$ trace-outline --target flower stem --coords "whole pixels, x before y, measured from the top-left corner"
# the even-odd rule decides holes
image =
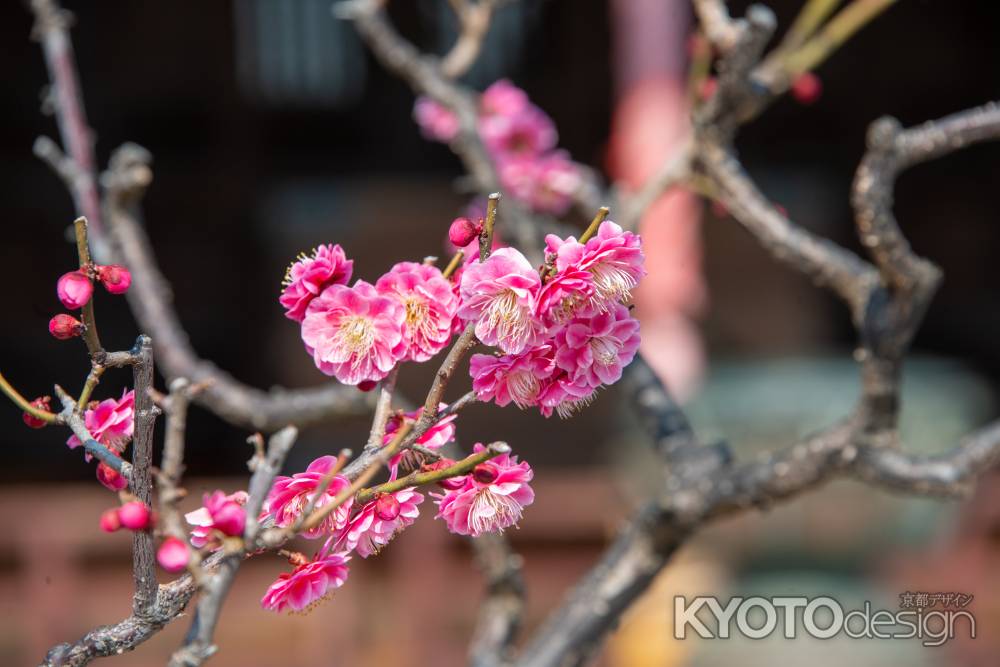
[[[859,30],[891,6],[897,0],[855,0],[826,24],[822,29],[799,48],[783,57],[785,70],[792,79],[799,74],[813,69],[826,59],[829,55],[850,38]]]
[[[36,418],[51,424],[59,421],[58,416],[54,413],[44,410],[35,407],[8,382],[4,376],[0,372],[0,390],[5,394],[21,409],[25,412]]]
[[[596,233],[599,227],[609,215],[610,209],[605,206],[599,208],[597,213],[588,227],[581,236],[578,243],[585,244]]]
[[[482,232],[480,234],[479,239],[480,261],[484,262],[491,253],[494,229],[499,201],[502,196],[498,191],[489,195],[487,206],[487,211]]]
[[[443,272],[443,277],[448,280],[454,273],[460,265],[464,257],[464,251],[459,250],[452,258]]]
[[[92,263],[88,241],[88,223],[86,217],[79,217],[74,222],[74,228],[80,269],[93,284]],[[92,296],[81,310],[81,318],[84,325],[83,338],[92,358],[97,357],[102,351],[101,345],[97,330]]]
[[[466,474],[478,465],[492,458],[510,451],[509,445],[502,442],[496,442],[489,445],[486,450],[469,456],[445,468],[431,471],[415,471],[404,477],[367,489],[363,489],[357,493],[356,502],[363,504],[383,493],[391,493],[408,487],[423,485]]]

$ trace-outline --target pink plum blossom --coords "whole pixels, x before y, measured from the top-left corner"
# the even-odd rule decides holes
[[[437,102],[427,97],[422,96],[417,98],[414,106],[413,115],[414,119],[420,128],[422,134],[426,139],[443,143],[449,143],[459,132],[459,122],[457,116],[449,109]]]
[[[120,454],[125,448],[132,437],[134,426],[134,391],[125,390],[120,400],[107,399],[99,403],[94,407],[86,410],[84,416],[85,425],[94,439]],[[79,447],[82,443],[74,434],[67,441],[67,445],[71,448]]]
[[[524,508],[534,501],[534,493],[529,484],[534,474],[527,462],[518,462],[516,456],[505,453],[479,465],[464,479],[464,483],[460,488],[440,494],[433,493],[439,508],[438,518],[442,518],[451,532],[475,537],[485,533],[502,531],[506,528],[515,525],[520,519]],[[480,442],[473,447],[476,453],[486,450]]]
[[[261,601],[262,607],[270,611],[281,612],[287,610],[302,612],[321,601],[336,589],[344,584],[348,576],[348,569],[345,563],[351,558],[343,553],[334,553],[325,555],[297,566],[291,573],[282,573],[266,592]]]
[[[313,250],[312,256],[307,256],[303,253],[287,269],[282,293],[278,300],[286,310],[286,317],[297,322],[303,322],[308,304],[327,287],[335,284],[346,285],[350,280],[353,269],[353,260],[348,260],[342,248],[338,245],[322,245]]]
[[[480,123],[480,133],[488,149],[497,157],[534,157],[553,149],[557,145],[558,135],[553,122],[540,108],[530,105],[515,115],[484,118]]]
[[[406,353],[407,348],[403,333],[406,320],[406,309],[394,298],[382,295],[369,283],[359,281],[351,288],[340,285],[331,285],[309,304],[302,325],[301,335],[307,350],[320,370],[346,384],[357,385],[364,381],[377,381],[383,379]]]
[[[590,273],[571,266],[549,278],[540,290],[536,306],[536,315],[550,333],[554,333],[575,316],[585,314],[591,309],[590,303],[594,293],[593,282]]]
[[[584,378],[572,379],[563,369],[558,370],[546,385],[539,399],[540,412],[546,417],[550,417],[554,413],[564,419],[568,419],[588,405],[594,400],[597,387],[593,386]]]
[[[380,294],[396,300],[405,310],[403,338],[406,349],[403,360],[426,361],[446,347],[451,338],[459,300],[455,294],[451,284],[437,267],[411,262],[400,262],[376,282],[376,288]]]
[[[90,301],[93,291],[93,284],[88,275],[81,270],[76,270],[62,275],[57,282],[57,296],[65,308],[72,310],[80,309]]]
[[[465,321],[475,321],[475,332],[480,341],[488,345],[499,347],[503,351],[510,354],[516,354],[539,343],[545,330],[534,314],[537,295],[541,285],[539,275],[522,254],[513,248],[500,248],[483,262],[475,262],[467,266],[463,273],[460,286],[462,305],[457,314]]]
[[[218,531],[229,536],[242,536],[245,527],[246,513],[244,506],[248,499],[248,494],[244,491],[238,491],[227,496],[223,491],[217,490],[211,494],[203,494],[203,506],[184,515],[187,523],[193,526],[191,533],[191,544],[197,548],[201,548],[214,541],[215,537],[214,532]]]
[[[496,356],[481,354],[473,355],[470,361],[470,374],[473,379],[473,389],[480,401],[493,401],[502,408],[512,402],[522,409],[536,405],[553,374],[556,370],[552,345],[547,343],[517,355]]]
[[[157,560],[161,567],[168,572],[174,573],[182,571],[188,564],[190,557],[190,549],[185,542],[173,536],[168,536],[161,544],[157,552]]]
[[[574,193],[582,186],[582,178],[579,167],[573,162],[564,151],[553,151],[540,156],[520,157],[514,156],[499,160],[498,168],[501,185],[516,198],[524,202],[534,210],[559,216],[565,214],[571,206]]]
[[[316,458],[304,472],[289,476],[278,476],[275,481],[264,503],[263,512],[264,516],[273,516],[277,526],[284,527],[294,524],[301,515],[318,488],[322,480],[336,463],[336,457],[329,455]],[[353,501],[349,499],[325,518],[320,524],[300,534],[304,537],[314,539],[343,528],[348,522]],[[335,475],[325,492],[316,502],[313,508],[318,509],[330,503],[338,494],[350,487],[350,480],[341,475]]]
[[[506,79],[502,79],[493,83],[481,94],[479,108],[480,116],[488,119],[496,117],[510,117],[520,113],[529,107],[531,103],[525,91],[519,88]]]
[[[457,414],[450,414],[440,419],[418,438],[415,443],[429,449],[436,450],[455,439],[456,428],[453,422],[457,419]],[[412,422],[418,421],[423,410],[419,408],[408,413],[393,415],[387,422],[382,445],[390,444],[405,419]],[[397,479],[399,464],[413,454],[409,451],[403,451],[391,457],[387,465],[390,472],[390,479]],[[447,403],[439,403],[439,411],[447,407]]]
[[[632,362],[640,343],[639,322],[633,318],[625,306],[616,303],[612,309],[600,312],[590,317],[577,318],[555,336],[556,364],[568,373],[572,381],[583,380],[594,388],[615,383],[621,378],[623,368]]]
[[[640,237],[630,232],[623,231],[621,227],[607,219],[600,226],[595,236],[587,241],[585,245],[570,237],[564,241],[552,235],[546,237],[547,253],[555,255],[555,267],[561,272],[571,268],[589,272],[592,277],[594,289],[593,299],[595,307],[607,310],[612,309],[616,303],[627,302],[631,299],[631,291],[646,273]]]
[[[424,496],[411,487],[389,494],[385,494],[363,505],[347,526],[336,538],[336,550],[353,550],[364,559],[376,554],[400,531],[414,522],[419,515],[418,505],[423,502]]]

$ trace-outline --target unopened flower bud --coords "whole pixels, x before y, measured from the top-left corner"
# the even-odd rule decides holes
[[[67,308],[73,310],[82,308],[91,298],[93,291],[93,286],[88,276],[81,269],[64,274],[57,282],[57,295],[62,304]]]
[[[489,461],[476,465],[472,473],[474,479],[481,484],[491,484],[496,480],[499,474],[499,467]]]
[[[105,266],[97,266],[96,269],[98,278],[109,293],[117,295],[123,294],[129,289],[132,279],[129,270],[122,266],[118,265],[109,265]]]
[[[100,518],[100,526],[103,531],[109,533],[117,531],[121,528],[121,522],[119,516],[119,508],[112,508],[103,512]]]
[[[49,423],[27,412],[24,412],[22,416],[24,423],[31,428],[38,429],[46,426]],[[34,399],[30,404],[33,407],[40,410],[50,411],[50,404],[51,398],[47,396]]]
[[[96,476],[99,482],[106,488],[112,491],[119,491],[127,488],[128,482],[126,478],[113,468],[104,462],[100,462],[96,470]]]
[[[806,72],[796,77],[791,86],[791,92],[796,101],[802,104],[807,105],[813,104],[820,98],[822,91],[822,81],[817,75],[811,72]]]
[[[384,521],[390,521],[395,519],[399,516],[400,510],[400,504],[392,494],[383,494],[376,500],[375,509],[375,513],[378,518]]]
[[[440,480],[436,483],[442,488],[448,490],[454,490],[463,487],[466,476],[461,476]],[[455,461],[447,458],[443,458],[431,463],[425,464],[422,469],[429,472],[447,468],[455,464]]]
[[[466,217],[459,217],[452,222],[449,229],[449,239],[452,244],[459,248],[463,248],[468,245],[479,236],[483,228],[482,223],[474,223]]]
[[[357,388],[361,391],[366,393],[372,390],[379,384],[375,381],[369,380],[365,380],[357,383]]]
[[[71,315],[65,314],[58,314],[49,321],[49,331],[52,336],[60,340],[67,340],[81,335],[84,327],[82,323]]]
[[[171,536],[165,539],[160,546],[157,552],[157,560],[161,567],[168,572],[174,573],[185,569],[190,559],[190,550],[187,544],[183,541],[175,537]]]
[[[145,530],[150,527],[152,516],[150,508],[140,501],[133,501],[123,504],[118,511],[118,516],[122,526],[135,531]]]

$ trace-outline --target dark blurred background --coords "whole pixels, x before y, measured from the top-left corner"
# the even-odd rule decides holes
[[[303,386],[325,382],[302,351],[296,326],[283,318],[277,299],[284,268],[299,250],[338,241],[355,260],[355,276],[372,281],[396,261],[442,254],[447,225],[469,202],[453,185],[462,168],[446,147],[423,141],[411,119],[413,93],[374,61],[347,24],[331,19],[328,1],[142,2],[65,2],[77,19],[72,31],[90,124],[96,131],[99,164],[125,140],[142,144],[154,154],[154,181],[143,202],[148,232],[176,296],[175,305],[198,352],[253,386]],[[848,195],[869,122],[887,113],[909,126],[997,98],[1000,91],[999,3],[901,0],[819,68],[824,95],[809,107],[784,98],[739,134],[740,155],[765,192],[804,226],[857,250]],[[698,323],[709,356],[691,407],[696,423],[745,447],[780,444],[845,412],[856,392],[852,329],[842,306],[799,276],[775,264],[734,221],[707,211],[701,229],[709,302]],[[896,213],[914,248],[943,266],[946,279],[915,342],[904,431],[929,450],[945,447],[958,434],[995,414],[1000,371],[1000,277],[994,259],[1000,240],[996,217],[1000,177],[997,147],[985,144],[906,172],[896,188]],[[0,11],[0,37],[8,55],[0,61],[0,207],[4,214],[0,269],[3,298],[0,367],[17,388],[32,396],[49,393],[53,382],[76,388],[87,374],[82,345],[57,342],[46,334],[46,321],[58,310],[54,281],[74,264],[75,251],[65,238],[73,207],[63,185],[30,151],[37,135],[58,136],[53,119],[40,112],[47,76],[23,3],[6,3]],[[553,0],[510,4],[499,13],[481,61],[466,78],[478,88],[508,76],[557,121],[561,145],[578,161],[600,170],[604,166],[615,102],[613,6],[627,1]],[[463,442],[502,436],[544,473],[592,475],[614,448],[629,448],[629,416],[611,391],[569,423],[483,406],[471,408],[458,429]],[[94,488],[92,468],[63,448],[64,431],[22,429],[17,411],[6,405],[1,480],[20,490],[24,483],[84,481]],[[196,408],[190,418],[189,476],[244,475],[245,433]],[[455,33],[446,0],[391,2],[391,15],[401,31],[427,51],[443,52]],[[369,424],[360,420],[307,430],[288,467],[297,470],[317,455],[357,442]],[[112,350],[129,347],[137,332],[124,300],[97,295],[101,337]],[[406,369],[400,388],[416,399],[427,385],[428,369]],[[791,22],[801,1],[772,0],[781,30]],[[924,544],[935,535],[922,513],[908,538]],[[109,373],[97,396],[117,396],[126,377]],[[869,556],[851,556],[849,569],[868,569]],[[582,540],[592,550],[604,539],[597,529]],[[861,543],[873,524],[858,517]],[[734,15],[749,3],[730,2]],[[79,520],[96,526],[96,514]]]

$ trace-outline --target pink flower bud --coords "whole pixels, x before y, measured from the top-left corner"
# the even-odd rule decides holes
[[[465,475],[457,477],[445,479],[437,481],[438,486],[447,490],[455,490],[464,486]],[[447,458],[443,458],[433,463],[426,464],[421,468],[426,471],[433,471],[445,469],[455,464],[455,461]]]
[[[396,498],[391,494],[383,494],[376,500],[375,509],[375,513],[378,518],[384,521],[391,521],[397,518],[400,513],[400,504]]]
[[[123,504],[118,511],[118,516],[122,526],[134,531],[145,530],[150,527],[151,523],[152,514],[149,508],[143,503],[139,501],[133,501]]]
[[[103,512],[100,518],[100,527],[105,532],[111,533],[121,529],[121,522],[119,518],[119,512],[118,508],[112,508]]]
[[[24,422],[29,428],[39,429],[48,425],[48,422],[38,418],[28,412],[24,412],[22,416]],[[50,411],[50,403],[51,399],[48,395],[34,399],[30,404],[34,408],[47,411]]]
[[[109,265],[105,266],[97,266],[96,269],[98,278],[109,293],[117,295],[123,294],[129,289],[132,279],[129,270],[122,266],[118,265]]]
[[[483,227],[481,222],[477,224],[464,217],[459,217],[452,222],[449,231],[449,239],[452,244],[459,248],[463,248],[468,245],[479,236],[482,231]]]
[[[811,72],[805,72],[797,77],[792,84],[791,89],[792,96],[800,103],[804,105],[809,105],[814,103],[820,98],[822,91],[822,83],[819,77],[815,74]]]
[[[370,391],[376,387],[378,383],[372,380],[364,380],[358,383],[357,388],[361,391],[366,393]]]
[[[175,537],[171,536],[165,539],[160,546],[157,552],[157,560],[161,567],[168,572],[174,573],[185,569],[189,561],[190,555],[190,551],[188,545],[183,541]]]
[[[49,323],[49,331],[52,336],[60,340],[67,340],[81,335],[84,327],[82,323],[71,315],[65,314],[58,314],[51,319]]]
[[[83,271],[78,270],[67,273],[60,277],[57,283],[57,295],[62,304],[67,308],[73,310],[82,308],[91,298],[93,290],[92,282]]]
[[[499,470],[498,466],[488,461],[475,466],[472,474],[474,479],[481,484],[490,484],[496,480],[499,474]]]
[[[106,488],[112,491],[119,491],[125,489],[128,484],[127,479],[112,467],[101,461],[97,467],[96,472],[96,476],[99,482]]]

